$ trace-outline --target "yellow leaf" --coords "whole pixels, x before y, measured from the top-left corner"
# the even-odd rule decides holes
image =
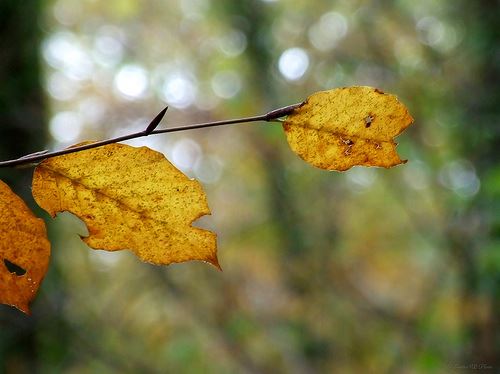
[[[412,123],[413,119],[404,105],[400,103],[396,97],[371,87],[347,87],[316,93],[312,95],[286,119],[283,125],[289,144],[293,151],[306,161],[317,167],[324,169],[343,171],[356,165],[369,166],[378,166],[388,168],[406,162],[400,159],[395,149],[397,145],[393,139]]]
[[[53,217],[59,212],[68,211],[74,214],[84,221],[89,231],[89,236],[83,239],[91,248],[112,251],[124,249],[130,249],[143,261],[155,264],[167,264],[193,260],[202,260],[219,267],[216,254],[216,235],[212,232],[191,226],[192,222],[204,215],[210,214],[205,195],[200,184],[196,180],[191,180],[178,170],[160,153],[145,147],[138,148],[120,144],[113,144],[48,159],[36,167],[33,179],[33,195],[37,203]]]
[[[0,181],[0,299],[0,303],[14,306],[25,313],[30,314],[29,304],[34,298],[47,270],[50,256],[50,244],[47,237],[44,220],[36,218],[20,197],[15,194],[4,182]]]

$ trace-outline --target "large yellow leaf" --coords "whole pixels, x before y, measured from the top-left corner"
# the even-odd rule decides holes
[[[14,306],[29,315],[29,304],[35,296],[47,270],[50,256],[50,244],[48,240],[44,223],[42,219],[36,218],[20,197],[13,193],[6,184],[0,181],[0,283],[0,303]]]
[[[138,148],[120,144],[113,144],[97,148],[47,159],[35,168],[33,182],[33,195],[37,203],[52,216],[59,212],[68,211],[74,214],[84,221],[89,231],[89,236],[82,239],[92,248],[112,251],[130,248],[143,261],[158,264],[168,264],[191,260],[204,260],[219,268],[216,253],[216,235],[212,232],[191,226],[192,222],[202,216],[210,213],[202,187],[197,181],[191,180],[178,170],[160,153],[145,147]]]
[[[306,161],[321,169],[344,171],[356,165],[390,167],[406,162],[400,159],[395,149],[397,145],[393,139],[414,121],[405,106],[393,95],[387,94],[375,88],[369,87],[348,87],[315,93],[308,98],[306,102],[289,115],[283,125],[289,144],[293,151]]]

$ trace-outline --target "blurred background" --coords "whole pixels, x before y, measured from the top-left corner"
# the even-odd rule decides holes
[[[0,154],[2,161],[43,149],[58,149],[83,140],[108,138],[142,129],[166,104],[170,107],[162,126],[172,126],[258,114],[301,101],[313,92],[342,86],[369,85],[397,95],[409,108],[416,121],[398,140],[398,152],[410,162],[392,169],[354,168],[344,173],[322,171],[307,164],[291,152],[279,124],[255,123],[156,136],[129,142],[162,151],[180,170],[203,183],[213,215],[196,223],[217,233],[222,273],[199,261],[160,268],[142,263],[127,251],[111,253],[88,249],[77,237],[87,231],[81,221],[66,213],[47,223],[53,245],[50,267],[28,318],[9,306],[0,306],[0,373],[110,373],[119,372],[206,373],[273,373],[446,372],[475,368],[499,369],[500,239],[500,125],[500,86],[499,1],[440,1],[182,0],[172,1],[96,0],[0,1]],[[32,169],[1,169],[0,177],[26,199],[40,217],[49,217],[34,204],[29,187]]]

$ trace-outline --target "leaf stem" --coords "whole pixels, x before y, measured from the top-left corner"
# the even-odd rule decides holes
[[[0,162],[0,168],[32,164],[46,159],[52,157],[59,156],[82,151],[122,141],[153,135],[174,132],[220,126],[233,124],[263,121],[269,122],[274,121],[289,114],[302,105],[302,102],[273,110],[265,114],[261,115],[227,120],[217,121],[188,125],[173,127],[165,129],[157,130],[156,129],[169,107],[164,108],[148,125],[144,130],[126,135],[65,149],[51,152],[43,151],[37,152],[23,156],[19,158]]]

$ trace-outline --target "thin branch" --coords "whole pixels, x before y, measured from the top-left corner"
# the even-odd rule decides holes
[[[184,126],[173,127],[160,130],[155,130],[161,121],[166,112],[169,107],[164,108],[148,125],[144,130],[126,135],[96,142],[52,152],[42,151],[23,156],[19,158],[0,162],[0,168],[5,167],[9,167],[33,164],[48,158],[77,152],[136,138],[166,133],[205,128],[226,125],[262,121],[270,122],[275,121],[284,116],[291,114],[294,110],[302,105],[302,102],[273,110],[263,115],[227,120],[209,122]]]

